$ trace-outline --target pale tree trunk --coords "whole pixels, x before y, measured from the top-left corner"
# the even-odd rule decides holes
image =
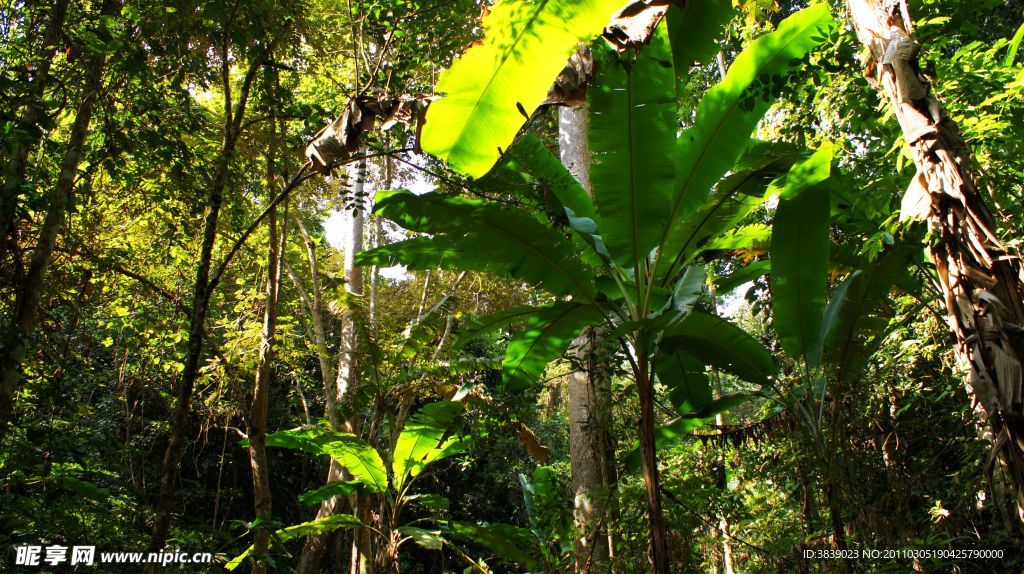
[[[358,320],[358,305],[356,301],[363,293],[362,269],[355,265],[355,255],[363,250],[364,206],[360,197],[365,188],[366,159],[356,165],[354,190],[359,208],[346,211],[345,216],[347,233],[344,248],[345,293],[350,297],[340,319],[339,347],[333,381],[329,383],[326,357],[321,356],[321,367],[325,378],[327,413],[333,429],[337,431],[359,434],[361,430],[361,415],[353,399],[360,386]],[[324,518],[351,508],[356,516],[368,524],[371,517],[372,501],[367,496],[352,496],[348,498],[333,497],[321,504],[316,518]],[[350,570],[354,574],[367,574],[373,571],[373,562],[370,529],[360,528],[353,531]],[[317,572],[324,558],[331,536],[321,534],[307,536],[297,570],[302,574]],[[332,459],[329,466],[327,482],[351,479],[344,467]],[[305,228],[300,228],[309,249],[311,262],[316,261],[309,235]],[[318,291],[318,284],[314,284],[314,291]]]
[[[378,265],[372,265],[370,272],[370,278],[369,317],[370,322],[376,321],[378,312],[378,297],[380,274],[380,269]],[[375,216],[371,218],[371,247],[376,248],[381,246],[383,242],[383,229],[380,217]],[[384,173],[383,190],[390,190],[393,182],[393,165],[391,155],[385,155],[383,159]]]
[[[316,245],[300,217],[296,212],[294,221],[304,241],[311,276],[310,293],[303,296],[305,289],[300,289],[300,294],[310,314],[314,329],[314,337],[325,393],[327,417],[333,429],[342,429],[343,425],[337,399],[334,359],[328,347],[323,295],[319,279],[319,266],[316,253]],[[296,570],[301,574],[310,574],[319,570],[331,537],[326,534],[307,536]],[[348,499],[344,497],[333,497],[321,503],[316,518],[322,518],[349,511]],[[332,458],[328,470],[327,482],[343,480],[343,468]],[[291,276],[296,285],[301,285],[297,277]]]
[[[205,335],[205,324],[212,292],[210,274],[217,235],[218,218],[226,186],[229,169],[237,144],[253,79],[260,68],[260,61],[254,61],[247,70],[236,105],[231,99],[230,57],[226,44],[222,49],[221,81],[224,92],[223,101],[224,126],[222,144],[216,163],[214,175],[208,195],[203,228],[203,236],[193,289],[189,331],[182,379],[178,386],[171,419],[171,434],[163,457],[158,498],[149,549],[152,553],[164,548],[169,532],[176,489],[176,481],[184,449],[194,386],[199,374]],[[158,572],[158,566],[148,565],[145,572]]]
[[[42,131],[38,124],[44,108],[43,97],[53,59],[57,50],[70,0],[56,0],[51,9],[42,39],[40,43],[27,101],[17,122],[17,128],[26,133],[15,138],[7,162],[0,200],[0,230],[3,234],[0,256],[8,255],[14,260],[20,256],[16,251],[16,212],[22,189],[26,181],[26,175],[29,154],[42,138]],[[14,263],[17,268],[20,264],[20,260]]]
[[[284,241],[278,242],[277,213],[276,208],[268,214],[268,246],[264,320],[247,432],[253,481],[254,515],[262,524],[255,529],[254,553],[257,557],[253,565],[253,574],[267,573],[268,563],[264,558],[270,547],[270,523],[272,519],[272,499],[270,489],[270,476],[266,448],[266,428],[269,403],[269,391],[273,375],[273,357],[277,323],[281,257]],[[266,176],[268,187],[268,201],[273,201],[277,194],[275,162],[276,117],[270,123],[269,145],[270,149],[267,155]],[[281,236],[286,238],[286,232],[282,230]]]
[[[357,207],[349,212],[349,228],[345,244],[344,259],[345,289],[353,299],[352,304],[348,305],[341,317],[340,338],[336,388],[338,403],[348,411],[347,431],[357,434],[361,431],[361,414],[357,410],[354,397],[357,393],[361,382],[360,371],[358,309],[353,301],[363,295],[363,276],[361,267],[355,265],[355,256],[364,249],[364,209],[362,195],[367,174],[366,163],[364,158],[358,163],[354,191]],[[370,574],[373,570],[371,532],[368,528],[363,527],[353,530],[350,574]],[[357,495],[350,498],[356,516],[366,525],[371,518],[372,503],[371,496]]]
[[[20,379],[21,369],[27,350],[27,338],[38,322],[39,304],[45,284],[45,278],[56,243],[57,236],[63,227],[69,206],[72,202],[77,173],[94,108],[102,88],[105,58],[102,54],[89,56],[85,61],[86,75],[80,100],[61,162],[56,183],[48,190],[45,216],[30,260],[29,267],[17,290],[12,316],[7,322],[3,351],[0,355],[0,439],[2,443],[13,414],[14,400]],[[101,10],[102,17],[116,13],[117,1],[105,0]]]
[[[574,494],[574,516],[578,533],[574,543],[577,572],[606,571],[613,556],[614,543],[611,539],[610,517],[614,481],[614,446],[610,438],[611,412],[609,368],[602,356],[600,330],[588,329],[573,342],[572,349],[574,368],[568,379],[570,463]],[[559,144],[561,161],[589,194],[591,189],[589,176],[591,163],[589,143],[589,111],[585,105],[559,107]]]
[[[735,574],[735,570],[731,542],[730,525],[724,512],[719,514],[718,530],[721,536],[721,546],[723,574]],[[722,486],[723,493],[728,492],[727,468],[728,460],[724,451],[726,447],[724,441],[721,446],[722,450],[718,458],[719,472],[718,480]],[[718,316],[718,302],[715,284],[715,267],[709,265],[707,287],[708,285],[712,313]],[[717,369],[712,369],[710,374],[713,385],[713,397],[716,401],[721,398],[723,392],[720,374]],[[723,54],[718,52],[718,63],[723,80],[726,72]],[[715,415],[716,426],[720,429],[724,428],[724,415],[720,412]]]
[[[1024,361],[1024,341],[1020,335],[1024,319],[1024,274],[1019,259],[998,240],[994,223],[972,170],[970,151],[957,125],[946,113],[919,67],[917,55],[919,49],[905,2],[898,0],[847,0],[856,32],[870,53],[866,73],[890,107],[898,121],[918,169],[904,200],[904,215],[924,218],[934,239],[928,246],[937,274],[937,286],[942,295],[949,328],[955,340],[954,351],[959,367],[964,371],[967,386],[985,412],[993,433],[993,448],[1014,487],[1019,518],[1024,519],[1024,412],[1022,405],[1022,365]]]

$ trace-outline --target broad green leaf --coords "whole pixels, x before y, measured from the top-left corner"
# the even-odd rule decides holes
[[[493,166],[503,149],[507,149],[522,125],[544,100],[549,89],[579,44],[600,34],[623,0],[503,0],[496,3],[482,23],[485,33],[483,42],[469,50],[439,77],[435,91],[446,95],[429,106],[422,134],[422,146],[424,150],[447,161],[456,170],[472,177],[481,177]]]
[[[589,249],[581,253],[581,258],[592,265],[614,267],[614,261],[601,235],[597,223],[592,219],[577,216],[573,210],[566,208],[565,212],[570,227],[575,231],[577,236]]]
[[[772,229],[768,225],[758,223],[739,227],[707,242],[701,249],[705,251],[728,250],[742,250],[756,252],[767,252],[769,247],[772,234]]]
[[[444,530],[446,534],[479,544],[503,559],[512,561],[528,571],[538,571],[538,562],[530,553],[528,549],[533,548],[537,542],[530,531],[526,529],[506,524],[471,523],[467,522],[451,521]]]
[[[586,327],[600,322],[604,317],[603,313],[594,306],[573,302],[558,302],[540,310],[528,320],[524,330],[513,337],[507,347],[502,370],[502,382],[506,389],[513,392],[520,391],[537,383],[548,363],[559,357],[568,348],[575,337]]]
[[[721,413],[725,412],[748,402],[756,396],[748,393],[736,393],[711,400],[699,409],[695,411],[687,413],[683,413],[683,418],[700,419],[710,419]]]
[[[818,176],[808,178],[807,172],[816,173],[807,164],[817,165],[818,153],[809,160],[794,167],[787,178],[783,194],[789,197],[780,199],[773,226],[770,253],[773,268],[770,279],[774,327],[779,335],[782,347],[793,358],[802,360],[810,370],[817,366],[821,350],[819,338],[826,298],[830,247],[830,193],[822,186],[816,186]]]
[[[316,488],[312,489],[300,495],[297,499],[303,504],[310,505],[317,504],[337,496],[345,496],[356,493],[361,483],[360,481],[333,481]]]
[[[402,537],[407,537],[420,546],[429,550],[441,550],[445,542],[441,534],[440,530],[431,530],[410,526],[398,526],[397,531]]]
[[[394,475],[395,489],[401,491],[408,480],[417,476],[430,464],[445,457],[460,453],[469,443],[457,437],[448,436],[455,419],[463,409],[462,405],[456,402],[437,402],[427,404],[409,418],[396,442],[393,457],[392,470]]]
[[[825,143],[809,158],[794,165],[788,172],[783,183],[780,195],[781,199],[791,199],[806,190],[825,181],[831,176],[831,168],[833,157],[833,144]]]
[[[719,317],[700,312],[693,312],[685,319],[664,334],[660,347],[660,352],[686,352],[706,364],[714,366],[748,381],[759,384],[764,384],[777,373],[777,367],[769,351],[757,340],[737,326]]]
[[[771,260],[757,261],[733,271],[730,275],[718,278],[716,282],[716,286],[721,293],[727,293],[732,291],[741,285],[755,280],[770,273],[771,269]]]
[[[1010,41],[1008,49],[1003,61],[1003,65],[1008,67],[1013,65],[1022,41],[1024,41],[1024,22],[1019,27]]]
[[[665,352],[659,353],[656,364],[656,374],[660,383],[669,389],[669,398],[672,404],[681,414],[696,411],[712,401],[712,392],[709,379],[706,373],[705,364],[685,352]]]
[[[427,507],[442,510],[447,510],[450,505],[450,500],[443,496],[435,494],[425,493],[420,493],[403,496],[403,501],[414,502]]]
[[[655,440],[655,448],[660,449],[670,444],[681,437],[687,435],[704,424],[704,419],[678,417],[662,425],[658,425],[654,430]],[[624,465],[631,471],[639,469],[641,465],[641,458],[638,440],[634,440],[632,447],[620,457]]]
[[[324,443],[334,439],[337,435],[319,428],[299,428],[272,432],[267,434],[265,438],[265,446],[270,447],[288,448],[316,455],[326,454],[323,448]],[[248,440],[242,440],[241,445],[248,448]]]
[[[662,234],[674,175],[672,152],[676,136],[676,101],[672,57],[664,26],[659,26],[650,43],[634,61],[621,61],[613,54],[602,60],[594,87],[588,92],[591,112],[590,145],[592,153],[591,184],[595,203],[600,216],[601,236],[616,263],[628,268],[645,259]]]
[[[281,544],[295,538],[326,533],[342,528],[359,528],[363,523],[356,517],[350,514],[337,514],[290,526],[276,531],[274,535]],[[226,571],[234,571],[253,551],[255,546],[249,546],[245,551],[228,562],[224,567]]]
[[[860,270],[855,270],[836,288],[825,309],[817,347],[820,353],[823,349],[826,341],[837,325],[839,316],[842,309],[846,302],[848,293],[852,284],[855,283],[861,272]]]
[[[864,265],[860,273],[850,279],[845,298],[845,302],[838,312],[836,324],[829,332],[825,342],[825,351],[828,362],[835,371],[836,378],[841,381],[849,381],[857,376],[870,356],[877,349],[869,342],[883,335],[892,315],[892,310],[885,302],[893,287],[906,273],[906,269],[914,256],[919,256],[920,252],[918,248],[901,243],[881,254],[874,262]]]
[[[680,251],[676,258],[680,265],[688,264],[712,241],[737,225],[768,198],[771,184],[778,176],[784,175],[803,154],[788,145],[755,141],[733,167],[731,173],[720,180],[711,195],[698,211],[681,223],[675,234],[683,239],[679,246]]]
[[[352,476],[363,484],[371,493],[379,493],[385,491],[388,484],[386,471],[382,460],[379,454],[374,448],[358,437],[345,433],[337,433],[339,437],[323,445],[324,451],[347,469]]]
[[[681,7],[676,4],[672,4],[666,16],[676,73],[681,83],[685,82],[694,63],[707,61],[718,51],[716,40],[723,35],[726,26],[735,13],[732,0],[701,0],[683,2]]]
[[[459,328],[458,336],[453,346],[457,349],[462,348],[471,341],[487,334],[495,332],[511,325],[525,322],[539,310],[537,306],[518,306],[499,312],[474,318]]]
[[[526,135],[518,141],[509,154],[510,158],[528,172],[529,176],[539,182],[543,188],[555,196],[564,208],[571,209],[577,217],[595,219],[595,210],[592,201],[587,192],[569,170],[534,135]]]
[[[380,193],[374,212],[412,231],[436,234],[434,238],[416,238],[361,253],[357,257],[358,265],[382,265],[403,264],[414,269],[428,269],[438,267],[491,272],[513,277],[541,287],[556,295],[572,294],[590,300],[595,294],[593,274],[576,256],[572,244],[554,229],[523,211],[473,199],[429,193],[417,196],[407,192]]]
[[[673,269],[679,264],[675,261],[687,236],[680,223],[687,219],[703,205],[712,187],[733,165],[746,148],[751,133],[784,86],[787,75],[801,67],[803,58],[824,41],[835,26],[827,4],[817,4],[785,18],[776,30],[757,39],[735,59],[724,80],[706,94],[698,106],[695,122],[679,139],[676,149],[677,176],[663,237],[659,241],[659,256],[655,275],[660,278],[673,275]]]
[[[648,336],[655,340],[659,339],[663,331],[670,329],[688,316],[692,311],[702,295],[707,277],[706,269],[698,265],[688,266],[677,281],[672,290],[672,295],[664,303],[659,312],[652,316],[637,322],[623,322],[616,331],[627,332],[626,329],[631,329],[637,326]]]

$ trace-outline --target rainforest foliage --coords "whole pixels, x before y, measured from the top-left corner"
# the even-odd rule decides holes
[[[0,0],[0,571],[201,571],[405,573],[488,572],[1018,572],[1024,569],[1024,270],[1024,4],[1019,0],[260,0],[250,1]],[[211,556],[202,563],[102,563],[101,552],[162,552]],[[47,561],[49,549],[86,545],[98,549],[92,567]]]

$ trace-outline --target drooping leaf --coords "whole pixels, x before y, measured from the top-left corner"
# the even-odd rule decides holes
[[[361,482],[357,481],[333,481],[326,484],[308,491],[302,494],[298,498],[299,502],[308,505],[318,504],[336,496],[345,496],[356,493]]]
[[[684,352],[666,352],[659,353],[656,364],[656,372],[659,382],[669,388],[669,398],[673,406],[681,413],[693,412],[701,408],[712,400],[712,392],[709,379],[706,373],[705,365],[694,357]]]
[[[403,501],[415,502],[424,506],[440,510],[447,510],[450,505],[449,499],[440,495],[428,493],[419,493],[415,494],[407,495],[403,497]]]
[[[836,288],[824,312],[819,338],[818,348],[823,350],[826,341],[837,325],[840,313],[847,300],[847,296],[851,285],[855,283],[861,272],[860,270],[855,270]]]
[[[796,165],[789,172],[775,216],[770,250],[772,265],[770,281],[772,296],[773,324],[779,335],[782,347],[791,357],[803,360],[809,369],[817,366],[821,351],[820,333],[826,299],[830,246],[830,194],[826,188],[816,185],[828,177],[832,151],[826,148],[823,153],[817,153],[808,160]]]
[[[733,165],[746,148],[751,133],[785,84],[786,76],[801,66],[802,59],[812,50],[822,43],[835,26],[827,4],[817,4],[787,17],[775,31],[757,39],[735,59],[723,81],[709,91],[700,101],[694,124],[679,138],[676,151],[677,178],[671,201],[664,235],[658,242],[660,255],[655,275],[660,278],[673,275],[674,261],[686,239],[685,231],[681,233],[678,226],[703,205],[712,187]]]
[[[356,517],[350,514],[335,514],[284,528],[276,531],[274,535],[279,542],[283,543],[295,538],[326,533],[342,528],[359,528],[363,523]],[[254,546],[249,546],[243,553],[235,557],[224,566],[225,570],[232,571],[242,564],[245,560],[254,550]]]
[[[440,530],[429,530],[412,526],[405,525],[397,528],[398,533],[403,537],[407,537],[420,546],[429,550],[441,550],[445,542],[441,534]]]
[[[510,157],[525,170],[559,201],[564,208],[571,209],[577,217],[596,219],[596,213],[592,201],[587,192],[569,170],[534,135],[526,135],[518,141],[510,151]]]
[[[487,334],[495,332],[507,326],[524,322],[537,313],[538,307],[534,306],[519,306],[502,311],[474,318],[459,328],[458,336],[453,346],[457,349],[462,348],[471,341]]]
[[[574,302],[558,302],[541,309],[527,321],[525,329],[513,337],[507,347],[502,369],[502,382],[506,389],[513,392],[522,390],[537,383],[547,364],[560,356],[569,346],[575,337],[587,326],[595,324],[604,318],[603,312],[591,305]]]
[[[682,352],[689,354],[706,364],[714,366],[750,382],[764,384],[777,373],[777,367],[769,351],[757,340],[737,326],[719,317],[695,311],[678,324],[666,331],[661,342],[660,351],[669,353]]]
[[[503,0],[495,4],[484,21],[485,37],[483,42],[469,50],[438,78],[436,91],[447,95],[429,106],[422,134],[422,146],[424,150],[447,161],[454,169],[472,177],[481,177],[492,167],[503,149],[507,149],[522,125],[544,100],[548,90],[578,45],[598,35],[621,4],[622,0]]]
[[[634,61],[622,62],[613,54],[601,62],[595,85],[588,94],[591,112],[590,143],[593,160],[591,168],[591,185],[601,224],[601,236],[615,261],[625,268],[632,268],[635,262],[645,259],[662,234],[674,175],[672,153],[676,135],[676,114],[675,87],[671,52],[664,26],[659,26],[650,43]]]
[[[501,558],[515,563],[528,571],[538,571],[538,561],[530,553],[528,549],[533,547],[536,543],[531,532],[526,529],[507,524],[487,523],[474,523],[455,521],[449,521],[444,531],[447,535],[476,543],[486,548]]]
[[[754,262],[746,266],[739,268],[728,275],[719,277],[716,281],[717,290],[722,293],[727,293],[732,291],[741,285],[755,280],[760,277],[769,274],[771,270],[771,260],[763,260]]]
[[[412,231],[437,234],[434,238],[416,238],[364,252],[357,256],[358,265],[385,265],[402,264],[414,269],[430,269],[439,266],[452,269],[486,271],[517,278],[543,288],[556,295],[571,294],[588,299],[594,296],[593,274],[575,255],[572,244],[555,230],[521,210],[511,209],[478,200],[430,193],[418,196],[406,192],[380,193],[374,212]]]

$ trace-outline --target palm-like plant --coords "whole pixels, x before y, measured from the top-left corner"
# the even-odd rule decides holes
[[[756,40],[738,56],[724,79],[701,99],[693,127],[678,134],[678,90],[686,78],[698,45],[713,46],[715,30],[706,28],[706,19],[672,10],[642,52],[636,55],[601,54],[602,68],[590,93],[593,198],[537,140],[524,138],[508,153],[518,167],[543,183],[563,206],[572,232],[569,237],[532,214],[486,201],[432,193],[418,196],[407,192],[384,192],[378,196],[375,212],[407,229],[428,235],[372,250],[359,256],[359,264],[404,265],[413,269],[449,268],[500,273],[535,285],[558,299],[550,305],[514,310],[478,320],[474,333],[524,321],[527,327],[511,339],[502,364],[503,385],[515,391],[536,383],[548,363],[561,355],[584,328],[600,324],[618,341],[635,381],[640,404],[639,443],[650,522],[650,553],[655,572],[668,572],[667,547],[658,482],[654,396],[656,378],[672,389],[682,419],[704,418],[734,401],[713,402],[702,370],[709,364],[755,383],[766,384],[777,370],[770,354],[758,341],[727,321],[695,309],[705,282],[704,270],[694,263],[709,241],[731,229],[764,199],[763,179],[781,165],[769,146],[750,144],[750,134],[785,85],[786,78],[835,27],[826,5],[817,5],[790,16],[775,31]],[[801,175],[813,158],[794,166],[793,187],[818,183]]]

